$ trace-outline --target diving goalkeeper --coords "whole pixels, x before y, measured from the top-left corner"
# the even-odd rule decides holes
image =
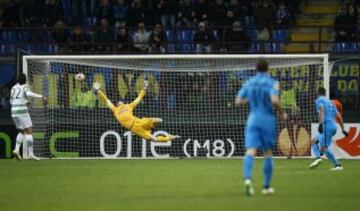
[[[156,126],[162,122],[162,119],[158,118],[138,118],[133,115],[133,111],[135,108],[141,101],[145,95],[148,87],[148,81],[144,81],[144,86],[139,95],[134,101],[129,104],[125,104],[120,101],[115,107],[112,103],[100,89],[100,83],[96,82],[93,84],[93,88],[98,95],[101,100],[106,103],[107,107],[112,110],[113,114],[118,121],[121,125],[135,134],[147,140],[158,142],[164,142],[171,141],[180,137],[176,135],[164,135],[154,136],[151,132]]]

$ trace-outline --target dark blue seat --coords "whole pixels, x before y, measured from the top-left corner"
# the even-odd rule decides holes
[[[40,43],[33,45],[33,49],[35,52],[36,53],[42,54],[53,53],[54,51],[54,45],[46,43]]]
[[[1,74],[0,81],[0,88],[1,86],[2,85],[7,84],[14,78],[15,74],[15,66],[14,64],[10,64],[6,63],[4,64],[0,64],[0,76]]]
[[[353,52],[359,52],[360,50],[360,42],[357,43],[355,42],[353,43],[351,43],[351,49],[349,49]]]
[[[2,34],[2,42],[5,44],[14,44],[16,41],[16,32],[14,31],[3,31]]]
[[[37,39],[36,40],[40,42],[51,42],[52,40],[52,35],[50,30],[43,30],[39,31],[37,35]]]
[[[180,30],[182,31],[178,31],[177,34],[177,40],[184,43],[189,42],[193,40],[193,31],[191,30]]]
[[[349,52],[351,48],[351,44],[346,42],[337,42],[339,43],[335,43],[333,50],[335,52]]]
[[[245,32],[248,37],[252,40],[257,40],[258,34],[257,30],[249,29],[250,30],[246,30]]]
[[[17,49],[18,49],[28,52],[32,52],[32,45],[30,44],[19,44],[18,46],[17,44]]]
[[[171,53],[175,53],[176,52],[175,45],[173,44],[168,44],[168,52]]]
[[[20,30],[19,32],[18,30],[17,37],[17,42],[24,43],[30,41],[30,35],[28,31],[24,30]]]
[[[279,43],[271,43],[271,48],[273,53],[280,53],[281,51],[281,47]]]
[[[179,49],[180,52],[185,53],[189,53],[194,52],[195,48],[194,50],[194,45],[192,44],[180,44],[178,49]]]
[[[245,26],[249,26],[254,24],[254,18],[251,16],[245,16],[243,22]]]
[[[288,40],[288,35],[287,30],[283,29],[276,29],[278,30],[273,30],[272,35],[272,39],[275,41],[284,41]]]
[[[172,30],[167,30],[165,31],[167,36],[167,40],[170,42],[174,42],[175,38],[174,37],[174,31]]]
[[[3,44],[0,46],[1,50],[0,50],[3,55],[7,55],[14,54],[15,52],[15,46],[11,44]]]
[[[260,51],[260,44],[258,43],[251,43],[249,50],[249,53],[259,53]]]

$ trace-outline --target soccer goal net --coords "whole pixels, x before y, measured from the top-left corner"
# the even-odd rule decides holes
[[[244,152],[244,130],[248,113],[248,107],[234,107],[235,96],[245,81],[256,74],[255,66],[259,58],[267,59],[270,66],[269,74],[280,82],[282,106],[289,115],[289,121],[277,124],[278,140],[275,150],[275,156],[310,156],[310,124],[317,121],[317,117],[314,102],[316,98],[316,91],[319,86],[325,86],[329,91],[329,67],[327,54],[304,55],[181,55],[71,56],[23,56],[23,71],[28,75],[28,82],[33,91],[49,96],[49,103],[44,107],[40,100],[30,101],[30,114],[33,122],[34,152],[38,157],[59,158],[153,158],[206,157],[227,157],[242,156]],[[154,131],[155,135],[168,133],[180,135],[182,137],[171,142],[152,142],[143,140],[121,126],[111,112],[91,89],[93,82],[97,81],[102,84],[102,90],[115,105],[120,101],[128,103],[134,100],[142,88],[145,77],[149,82],[149,88],[144,99],[136,108],[134,114],[138,117],[157,117],[164,120]],[[76,73],[83,73],[86,77],[84,81],[75,80]],[[26,146],[24,152],[26,158]]]

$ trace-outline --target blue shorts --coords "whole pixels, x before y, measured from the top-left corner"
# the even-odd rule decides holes
[[[245,148],[247,149],[252,148],[256,148],[256,149],[260,148],[265,151],[273,149],[275,145],[275,140],[276,128],[275,123],[269,124],[265,124],[265,122],[262,126],[256,125],[247,125],[245,132]]]
[[[330,146],[332,142],[332,138],[336,133],[337,129],[336,124],[330,122],[325,122],[323,125],[323,130],[324,132],[320,134],[319,132],[316,138],[319,140],[320,147],[328,147]]]

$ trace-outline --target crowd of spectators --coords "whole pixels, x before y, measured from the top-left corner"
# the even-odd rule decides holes
[[[250,39],[243,32],[243,25],[260,26],[266,31],[270,27],[275,26],[286,27],[294,23],[294,17],[299,7],[300,0],[17,0],[9,0],[3,7],[2,15],[0,17],[0,27],[35,27],[42,28],[53,27],[52,39],[56,46],[56,52],[70,52],[74,53],[88,51],[104,52],[115,51],[124,52],[128,51],[145,52],[167,52],[167,37],[164,29],[191,27],[197,30],[192,36],[199,52],[208,52],[215,48],[215,41],[220,39],[232,42],[246,42]],[[246,44],[231,46],[220,46],[219,49],[229,50],[241,48],[246,48]],[[217,37],[208,29],[215,26],[227,27],[227,30],[217,30]],[[31,39],[34,43],[42,40]],[[118,45],[112,45],[115,41]],[[235,36],[238,32],[239,37]]]
[[[360,4],[360,1],[357,0],[353,1],[345,0],[347,1],[342,1],[342,3],[340,8],[339,13],[335,19],[335,33],[336,31],[335,40],[339,42],[355,41],[356,37],[355,33],[357,28],[358,14],[358,8]]]

